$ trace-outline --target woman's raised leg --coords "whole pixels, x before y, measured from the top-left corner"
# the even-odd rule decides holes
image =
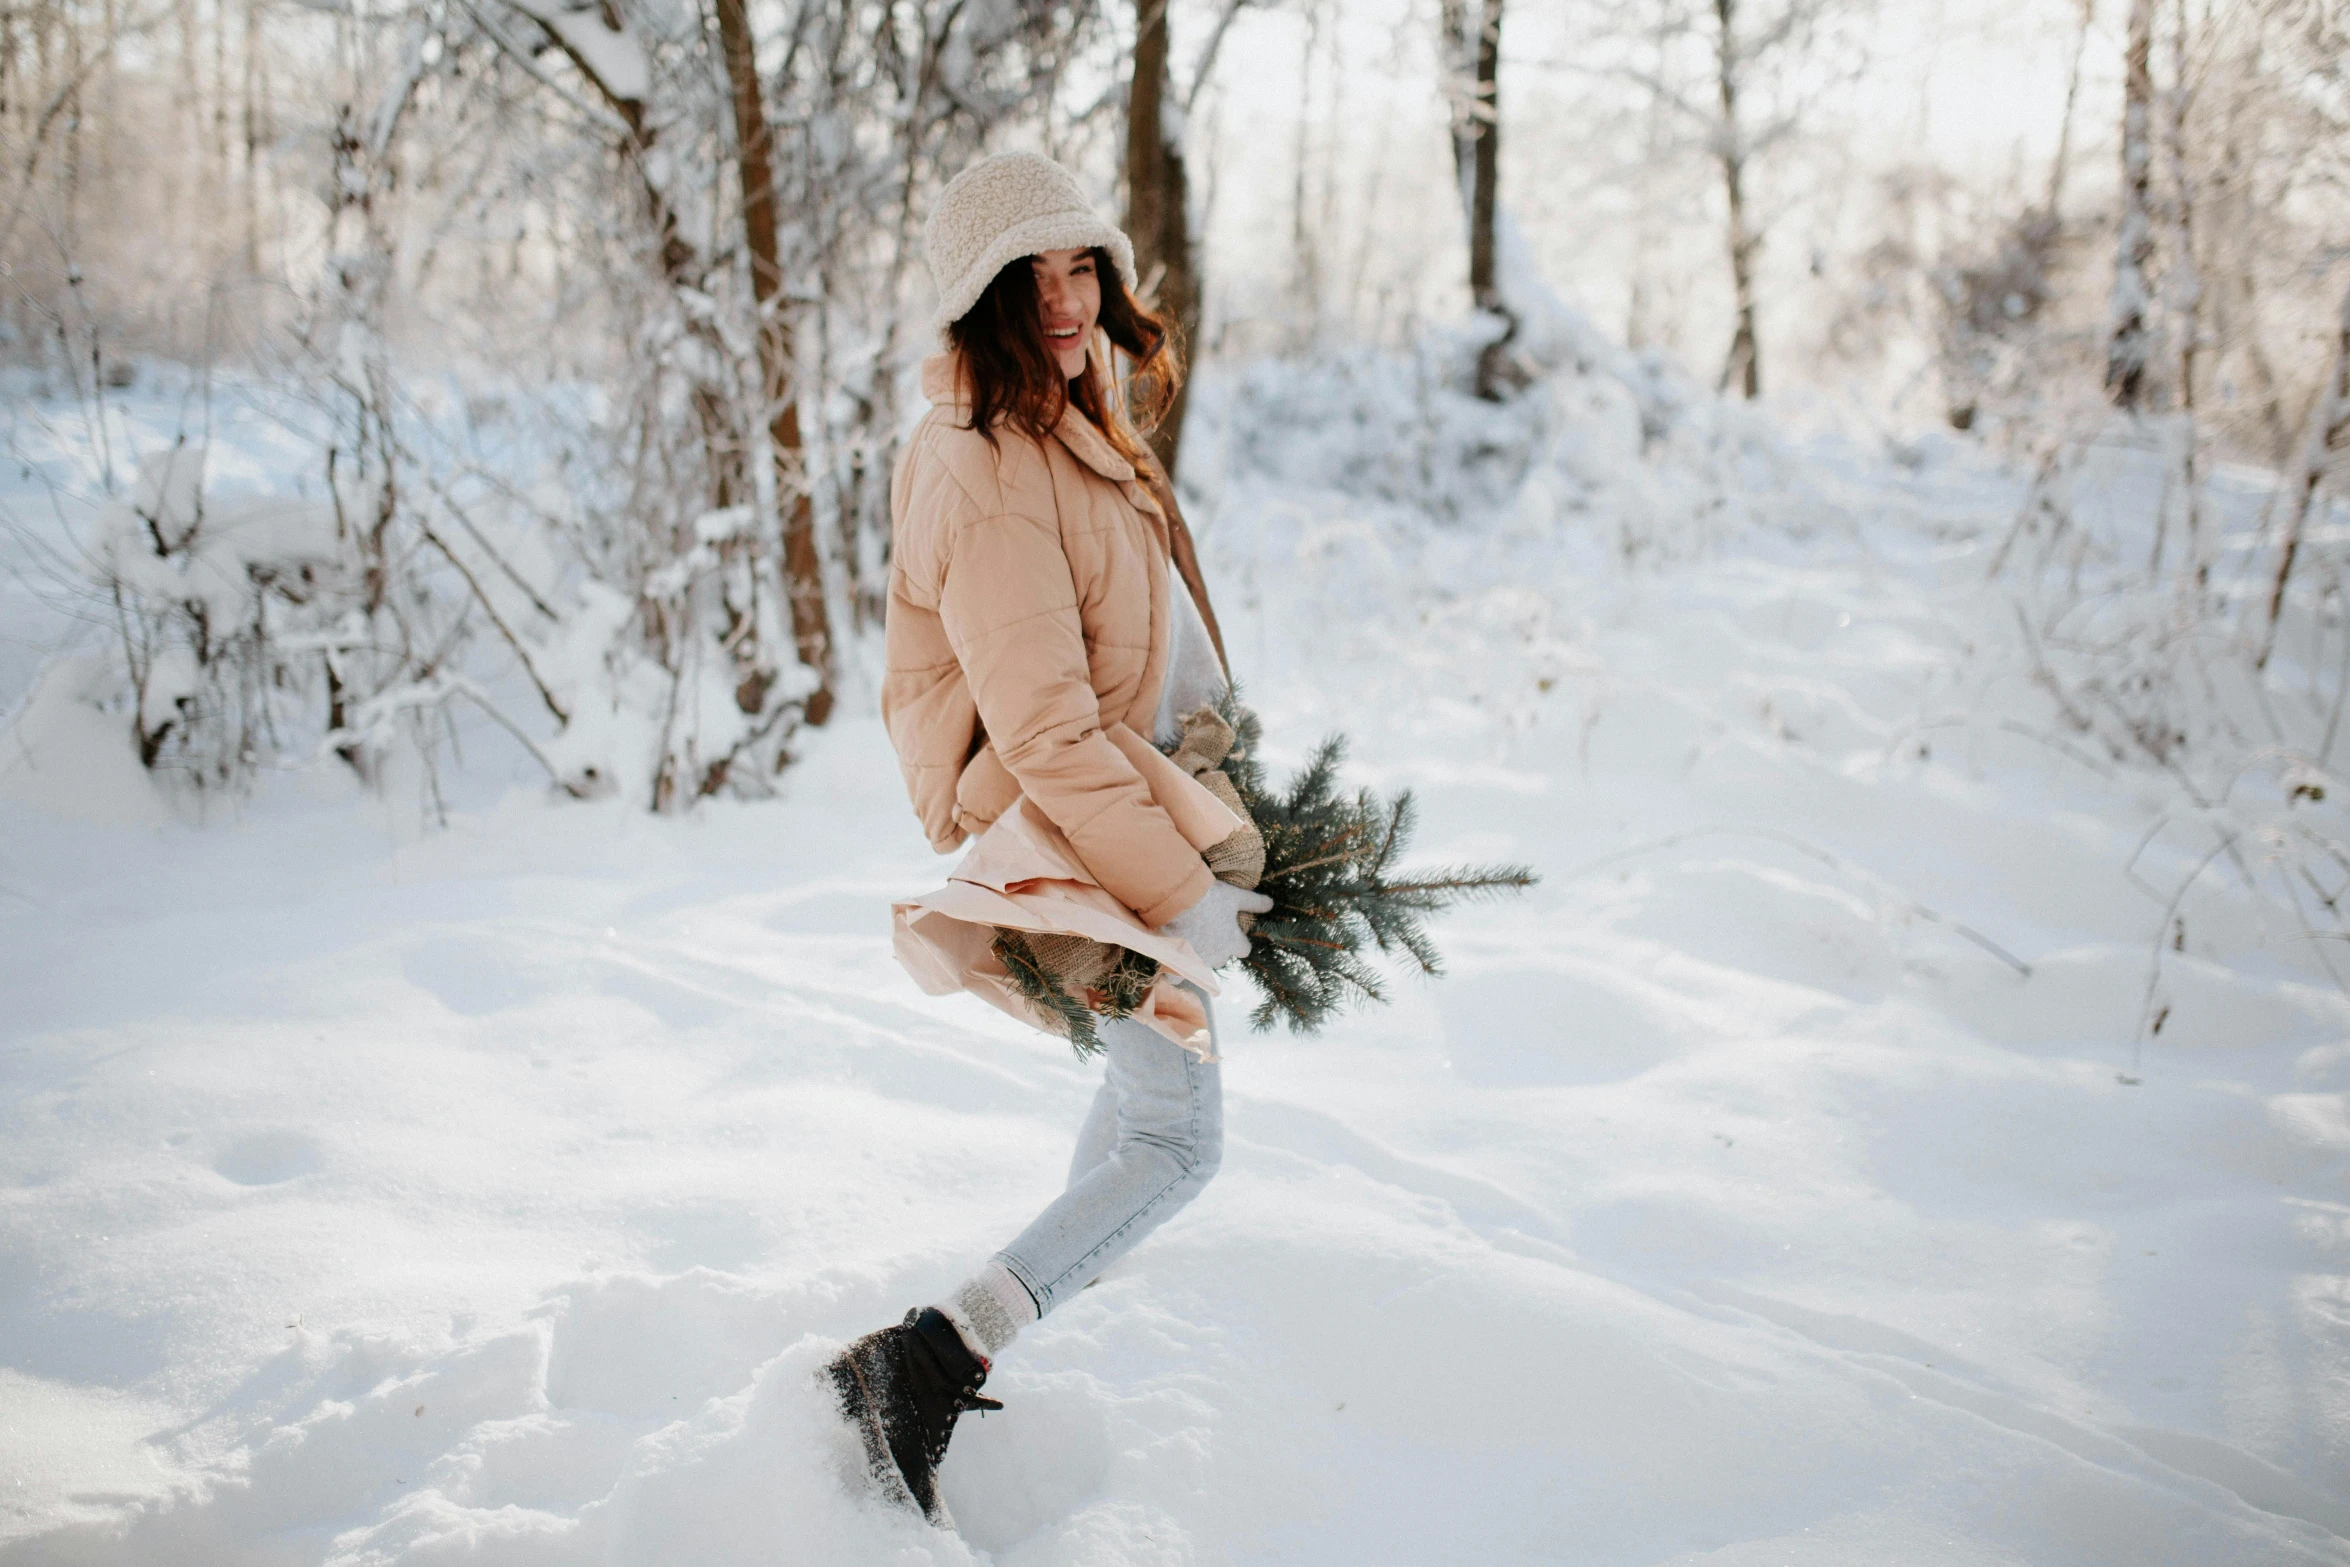
[[[1220,1166],[1222,1139],[1221,1068],[1131,1020],[1108,1025],[1102,1032],[1107,1061],[1106,1084],[1114,1100],[1115,1137],[1108,1157],[1079,1177],[996,1257],[1026,1287],[1042,1316],[1136,1244],[1204,1188]]]

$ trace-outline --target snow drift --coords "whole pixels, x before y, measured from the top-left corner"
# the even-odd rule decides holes
[[[1678,415],[1635,366],[1561,349],[1533,395],[1496,413],[1457,397],[1441,341],[1419,363],[1264,365],[1203,385],[1195,412],[1199,530],[1236,663],[1284,762],[1343,727],[1365,778],[1418,792],[1430,858],[1532,860],[1544,887],[1444,927],[1452,976],[1304,1042],[1229,1028],[1230,1152],[1207,1196],[1003,1360],[1003,1414],[963,1423],[943,1476],[959,1539],[874,1510],[839,1484],[847,1449],[810,1385],[828,1346],[936,1295],[1022,1222],[1057,1180],[1092,1080],[1062,1047],[961,998],[922,997],[889,960],[887,902],[936,879],[871,720],[842,720],[781,777],[779,805],[716,801],[684,820],[517,787],[421,835],[327,782],[277,788],[212,829],[60,814],[19,759],[0,763],[0,1117],[1,1562],[1836,1562],[2350,1562],[2349,1005],[2261,883],[2193,873],[2207,841],[2145,834],[2172,804],[2158,772],[2053,748],[2006,588],[1984,580],[2022,486],[1964,451],[1798,447],[1692,393]],[[2141,1028],[2150,962],[2169,1007],[2159,1035]]]

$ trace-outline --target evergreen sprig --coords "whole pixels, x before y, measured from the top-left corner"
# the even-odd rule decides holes
[[[1102,1048],[1093,1020],[1093,1013],[1086,1001],[1072,994],[1060,978],[1048,972],[1019,931],[1000,927],[991,949],[1021,994],[1045,1016],[1059,1022],[1081,1060],[1098,1053]]]
[[[1141,1004],[1160,971],[1157,961],[1123,947],[1110,970],[1081,992],[1073,990],[1065,977],[1050,972],[1021,931],[999,927],[992,949],[1023,997],[1060,1025],[1081,1061],[1099,1054],[1102,1048],[1096,1022],[1130,1016]]]
[[[1524,890],[1537,881],[1530,867],[1514,864],[1450,866],[1403,875],[1396,870],[1417,824],[1417,805],[1408,789],[1386,802],[1366,788],[1347,796],[1337,785],[1345,741],[1338,736],[1323,741],[1285,791],[1273,791],[1257,758],[1262,725],[1231,691],[1218,706],[1237,739],[1223,766],[1266,842],[1266,866],[1257,890],[1274,899],[1274,909],[1256,917],[1245,967],[1263,995],[1250,1020],[1260,1033],[1285,1020],[1293,1033],[1314,1032],[1347,1000],[1384,1001],[1387,996],[1366,949],[1405,956],[1427,975],[1442,973],[1441,957],[1423,925],[1426,918],[1462,902],[1481,901]]]
[[[1243,964],[1264,998],[1250,1016],[1260,1033],[1285,1020],[1293,1033],[1314,1032],[1350,999],[1384,1003],[1387,995],[1367,950],[1404,955],[1426,975],[1442,973],[1441,958],[1422,922],[1456,904],[1522,891],[1537,881],[1529,867],[1513,864],[1453,866],[1401,875],[1396,869],[1417,825],[1417,805],[1408,789],[1387,802],[1366,788],[1344,795],[1337,780],[1345,743],[1339,736],[1324,740],[1285,791],[1272,790],[1256,757],[1261,738],[1260,721],[1228,690],[1218,709],[1237,737],[1222,767],[1265,841],[1265,867],[1257,888],[1275,907],[1253,919],[1250,950]],[[1157,962],[1122,947],[1109,973],[1082,987],[1051,971],[1022,932],[1001,928],[992,948],[1021,994],[1065,1033],[1081,1059],[1100,1053],[1099,1022],[1130,1016],[1160,972]]]

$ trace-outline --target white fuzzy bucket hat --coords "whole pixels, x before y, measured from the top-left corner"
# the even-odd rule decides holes
[[[1050,250],[1100,246],[1107,249],[1129,291],[1140,288],[1131,243],[1123,232],[1097,214],[1069,169],[1038,154],[1016,152],[994,155],[961,172],[946,186],[928,223],[925,244],[927,261],[942,300],[934,321],[941,333],[974,305],[1000,270],[1012,260]]]

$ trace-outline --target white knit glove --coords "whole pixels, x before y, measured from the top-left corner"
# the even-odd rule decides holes
[[[1244,912],[1255,914],[1269,912],[1274,906],[1272,898],[1217,880],[1197,902],[1158,928],[1160,933],[1185,940],[1212,970],[1247,955],[1251,939],[1238,925],[1238,915]]]

